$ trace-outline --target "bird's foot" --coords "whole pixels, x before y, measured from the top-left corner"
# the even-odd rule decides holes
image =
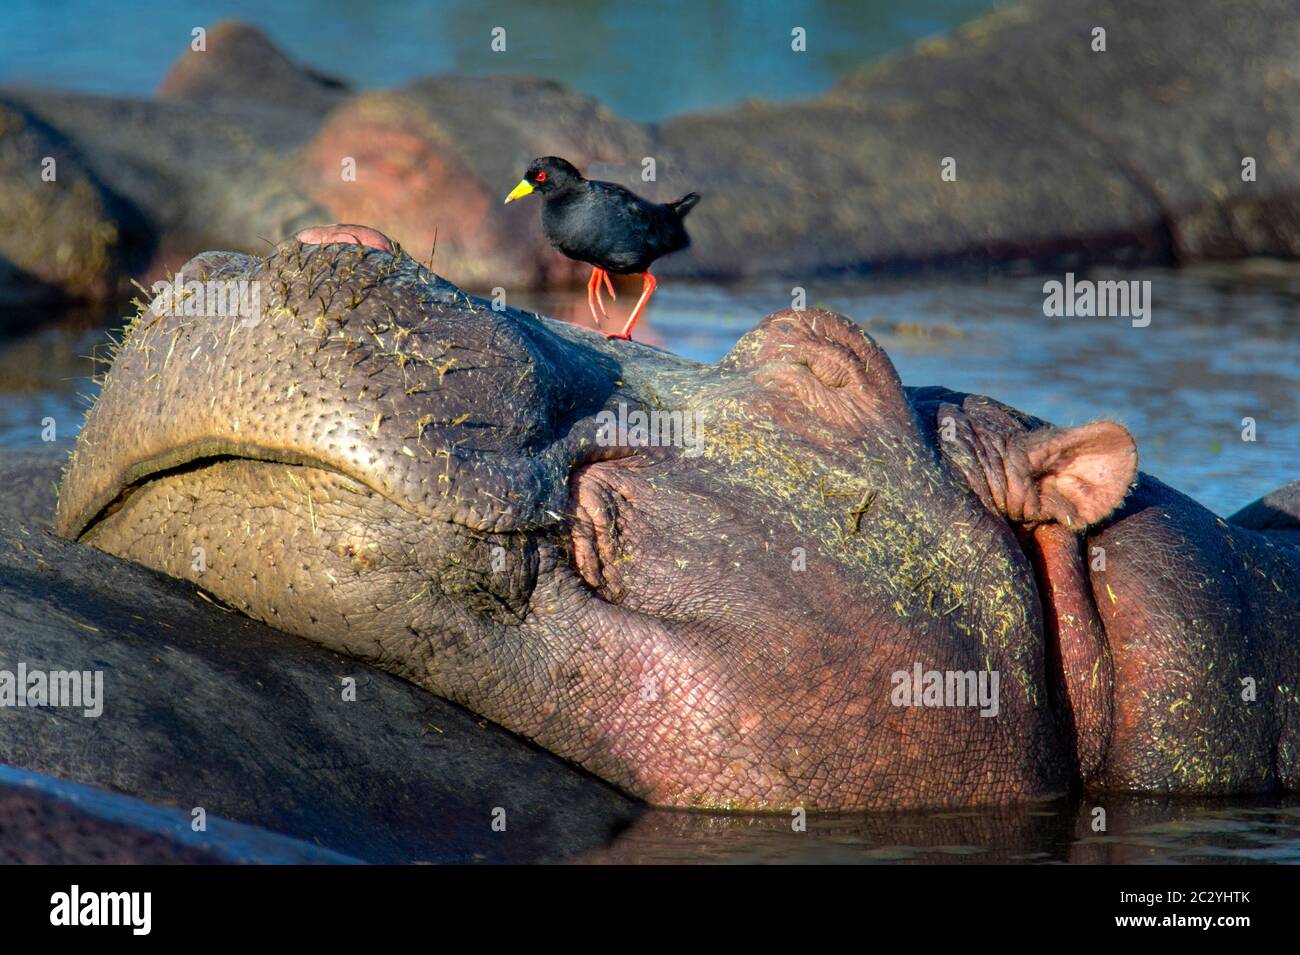
[[[608,335],[607,337],[631,340],[631,331],[644,309],[649,299],[657,287],[657,280],[648,272],[644,272],[643,277],[643,289],[640,297],[621,332]]]

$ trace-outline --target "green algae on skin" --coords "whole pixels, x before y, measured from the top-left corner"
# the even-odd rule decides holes
[[[770,503],[769,517],[776,526],[786,522],[800,535],[812,535],[824,557],[861,574],[866,585],[885,588],[885,602],[899,619],[922,613],[950,632],[953,626],[985,647],[980,663],[991,671],[995,657],[1008,660],[1011,679],[1021,687],[1029,704],[1039,705],[1040,664],[1036,659],[1039,642],[1024,608],[1032,596],[1018,580],[1022,571],[999,555],[975,551],[967,522],[934,515],[928,506],[934,488],[928,473],[923,483],[911,477],[924,472],[911,452],[878,435],[864,442],[859,453],[850,456],[859,466],[813,467],[772,424],[755,419],[737,400],[729,399],[709,403],[710,423],[703,457],[721,463],[720,473]],[[824,503],[828,497],[873,502],[868,519],[860,520],[855,534],[852,504],[841,518],[832,517]],[[979,623],[975,633],[953,614],[959,607],[973,611]],[[880,451],[903,460],[903,468],[888,468]],[[981,577],[979,582],[965,580],[954,569]]]

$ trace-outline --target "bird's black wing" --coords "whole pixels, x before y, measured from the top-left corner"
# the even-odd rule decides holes
[[[621,185],[600,181],[590,181],[590,201],[604,214],[599,217],[606,224],[602,231],[602,239],[610,254],[628,268],[642,267],[655,258],[682,247],[687,241],[680,220],[670,207],[648,201]]]

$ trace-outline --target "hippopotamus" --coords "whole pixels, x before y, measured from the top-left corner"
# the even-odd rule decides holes
[[[63,476],[56,515],[57,533],[195,584],[232,609],[395,674],[475,712],[654,805],[747,811],[885,809],[1013,804],[1075,791],[1216,794],[1272,791],[1300,786],[1300,481],[1225,520],[1139,469],[1135,438],[1108,419],[1062,429],[984,396],[903,385],[887,353],[853,320],[815,307],[770,313],[716,364],[703,364],[474,297],[434,274],[373,228],[341,224],[308,230],[261,256],[207,251],[182,269],[198,292],[245,281],[261,289],[258,314],[231,314],[209,295],[161,296],[130,321]]]
[[[853,67],[837,56],[837,78],[818,94],[773,102],[753,100],[639,122],[585,93],[534,76],[436,74],[384,89],[354,90],[325,63],[301,64],[253,26],[227,21],[209,25],[204,49],[185,48],[152,98],[0,86],[0,222],[0,297],[106,296],[142,271],[173,269],[196,251],[216,247],[258,251],[314,222],[363,218],[425,254],[436,246],[439,266],[474,288],[578,287],[587,270],[551,252],[538,220],[497,216],[498,190],[535,156],[561,154],[594,177],[619,182],[660,203],[694,189],[709,198],[691,216],[692,253],[663,260],[660,278],[690,275],[724,279],[863,271],[1037,266],[1056,273],[1101,263],[1165,265],[1258,256],[1300,258],[1300,114],[1291,105],[1300,95],[1300,37],[1283,25],[1300,15],[1298,0],[1135,2],[1128,0],[1022,0],[997,4],[952,32]],[[802,57],[770,36],[762,69],[795,69]],[[58,158],[59,190],[33,180],[44,156]],[[707,26],[684,11],[678,29]],[[593,69],[625,75],[613,60]],[[809,50],[822,49],[812,26]]]

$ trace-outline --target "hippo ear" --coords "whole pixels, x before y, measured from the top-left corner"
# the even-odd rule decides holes
[[[1069,429],[1042,428],[1017,434],[1010,441],[1012,453],[1008,462],[1007,513],[1012,519],[1027,521],[1052,521],[1079,529],[1103,519],[1121,504],[1136,476],[1137,451],[1134,439],[1124,427],[1112,421],[1100,421]]]

